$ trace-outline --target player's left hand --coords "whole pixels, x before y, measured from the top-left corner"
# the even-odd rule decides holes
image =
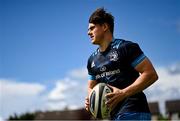
[[[106,104],[112,111],[114,109],[119,102],[126,98],[126,96],[123,90],[120,89],[113,86],[108,85],[112,90],[112,92],[107,94],[106,93],[107,102],[106,100]]]

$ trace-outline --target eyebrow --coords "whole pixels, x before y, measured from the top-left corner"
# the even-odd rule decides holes
[[[93,30],[91,29],[95,28],[95,26],[91,26],[87,29],[89,30]]]

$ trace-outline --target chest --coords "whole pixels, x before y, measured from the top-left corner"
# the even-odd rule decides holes
[[[93,58],[91,66],[93,71],[97,73],[101,73],[107,71],[105,72],[111,71],[118,70],[116,69],[122,70],[126,69],[128,65],[126,58],[123,53],[122,53],[115,49],[110,50],[109,52],[105,53],[98,53],[94,59]]]

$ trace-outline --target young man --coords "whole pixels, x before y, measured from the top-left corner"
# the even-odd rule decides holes
[[[100,47],[89,57],[87,66],[88,70],[89,77],[88,86],[88,95],[92,88],[98,83],[103,82],[108,84],[113,90],[113,92],[106,95],[109,100],[105,103],[112,109],[111,116],[111,120],[150,120],[151,118],[150,112],[148,106],[147,100],[143,91],[145,89],[155,82],[158,78],[157,74],[151,62],[145,55],[140,48],[137,43],[135,43],[121,39],[116,39],[113,37],[114,23],[114,18],[111,14],[106,12],[103,8],[99,8],[91,15],[89,19],[88,34],[90,36],[92,44],[98,45]],[[86,96],[85,106],[86,110],[89,110],[89,100]]]

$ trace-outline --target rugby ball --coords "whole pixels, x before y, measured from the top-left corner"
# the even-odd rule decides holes
[[[108,99],[104,96],[108,93],[112,92],[112,90],[106,85],[108,84],[102,83],[98,83],[91,91],[89,97],[89,106],[90,106],[89,108],[92,115],[97,119],[108,119],[110,115],[110,110],[105,103],[107,100]]]

